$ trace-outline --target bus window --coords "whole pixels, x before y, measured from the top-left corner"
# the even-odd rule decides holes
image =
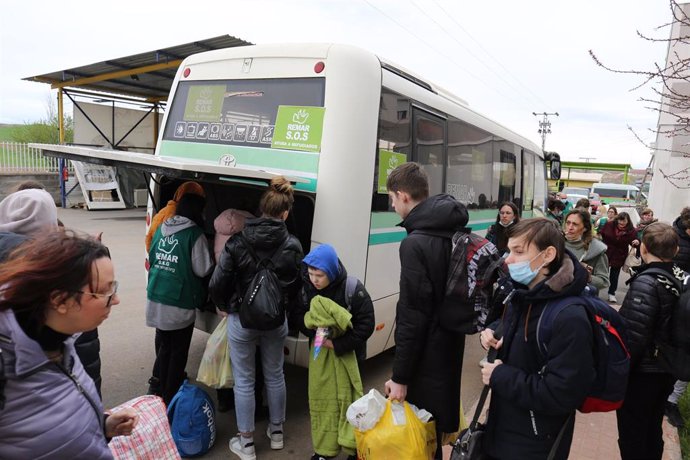
[[[413,157],[423,168],[429,177],[429,195],[432,196],[443,192],[445,124],[445,120],[415,108],[414,111],[414,122],[415,126],[413,142]]]
[[[502,202],[514,201],[516,189],[516,155],[512,151],[514,147],[512,143],[502,141],[494,142],[494,147],[496,150],[494,158],[494,178],[497,182],[498,190],[498,195],[493,197],[491,208],[498,208]]]
[[[372,211],[391,211],[387,192],[384,187],[385,183],[383,176],[379,177],[379,165],[384,159],[387,174],[397,165],[409,161],[411,149],[410,100],[382,87],[380,104],[379,125],[378,130],[379,134],[378,147],[376,154],[372,206]]]
[[[323,107],[324,99],[324,78],[286,78],[280,79],[191,81],[183,81],[179,83],[171,106],[163,136],[164,140],[205,143],[210,144],[223,144],[270,147],[277,113],[279,106]]]
[[[535,161],[534,200],[533,209],[535,217],[540,217],[544,215],[547,195],[546,168],[546,162],[541,158],[535,155],[534,154]]]
[[[480,129],[454,118],[450,118],[448,124],[448,150],[446,192],[454,197],[470,209],[487,208],[492,194],[493,163],[491,142],[492,136]]]
[[[523,161],[522,186],[523,193],[522,210],[528,213],[526,217],[530,216],[533,207],[535,175],[535,157],[533,153],[525,150],[523,150],[522,154]]]

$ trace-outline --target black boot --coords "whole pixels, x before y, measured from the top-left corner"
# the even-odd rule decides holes
[[[679,410],[678,405],[666,401],[665,408],[665,414],[668,419],[669,423],[676,428],[681,429],[684,427],[684,420],[682,415]]]
[[[151,377],[148,381],[149,386],[148,389],[147,394],[150,395],[162,396],[161,390],[160,381],[157,377]]]

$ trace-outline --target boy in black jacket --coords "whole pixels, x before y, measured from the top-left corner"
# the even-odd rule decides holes
[[[481,372],[483,382],[491,387],[491,399],[484,441],[484,452],[492,459],[542,460],[548,457],[560,432],[563,436],[555,449],[554,460],[568,459],[573,434],[575,409],[581,405],[595,377],[593,353],[587,351],[593,349],[592,327],[584,307],[577,306],[577,298],[586,287],[588,274],[581,264],[565,247],[565,241],[558,226],[546,218],[522,220],[510,229],[508,245],[510,253],[506,261],[515,289],[511,296],[502,320],[504,334],[499,342],[494,335],[495,327],[489,327],[480,334],[481,345],[486,349],[493,347],[498,349],[498,360],[485,364]],[[573,297],[572,305],[562,310],[553,320],[553,333],[548,344],[548,353],[543,357],[537,342],[537,330],[543,312],[552,304],[566,297]]]
[[[666,399],[671,392],[675,379],[664,367],[657,349],[658,344],[668,342],[671,311],[679,295],[671,278],[676,278],[682,282],[686,274],[672,261],[678,250],[678,237],[672,226],[662,223],[652,223],[644,229],[640,251],[643,265],[633,268],[633,275],[628,282],[630,286],[619,313],[627,322],[631,365],[630,376],[623,405],[617,412],[619,438],[618,442],[622,459],[660,459],[663,453],[662,424]],[[652,268],[663,270],[667,275],[647,272]]]
[[[436,458],[442,458],[441,446],[451,441],[449,434],[459,431],[460,385],[465,336],[443,328],[439,318],[439,311],[443,303],[451,250],[451,238],[433,235],[428,232],[451,235],[468,223],[468,210],[450,195],[442,194],[429,197],[429,179],[419,163],[410,162],[397,167],[388,177],[387,188],[394,210],[403,220],[400,225],[409,233],[400,245],[400,293],[396,309],[395,341],[396,345],[392,376],[384,385],[389,399],[409,402],[429,411],[435,418],[437,441]]]

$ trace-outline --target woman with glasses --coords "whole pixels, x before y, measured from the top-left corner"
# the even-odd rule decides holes
[[[516,205],[511,202],[506,202],[501,205],[497,216],[495,224],[491,225],[487,231],[486,238],[496,246],[501,256],[507,252],[507,243],[508,239],[507,234],[509,229],[518,222],[520,219]]]
[[[4,459],[75,458],[112,459],[106,438],[131,434],[139,418],[131,408],[106,415],[93,382],[85,372],[74,348],[75,334],[96,328],[109,316],[112,306],[119,303],[113,265],[107,248],[94,239],[77,236],[71,232],[50,231],[19,246],[0,267],[0,456]]]
[[[203,279],[214,267],[208,242],[203,231],[204,226],[203,213],[205,198],[197,194],[186,193],[178,201],[175,215],[164,222],[155,233],[149,251],[149,262],[150,266],[147,289],[146,321],[147,326],[156,328],[155,344],[156,360],[153,367],[153,373],[158,372],[161,396],[167,406],[184,381],[184,374],[195,321],[195,310],[202,307],[206,300],[206,285]]]

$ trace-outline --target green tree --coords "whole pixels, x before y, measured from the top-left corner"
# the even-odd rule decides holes
[[[11,139],[16,142],[25,143],[40,143],[59,144],[59,118],[56,103],[51,99],[49,94],[46,106],[46,117],[38,121],[26,122],[22,125],[16,126],[10,133]],[[73,141],[73,118],[67,114],[64,118],[65,138],[65,142],[69,143]]]

